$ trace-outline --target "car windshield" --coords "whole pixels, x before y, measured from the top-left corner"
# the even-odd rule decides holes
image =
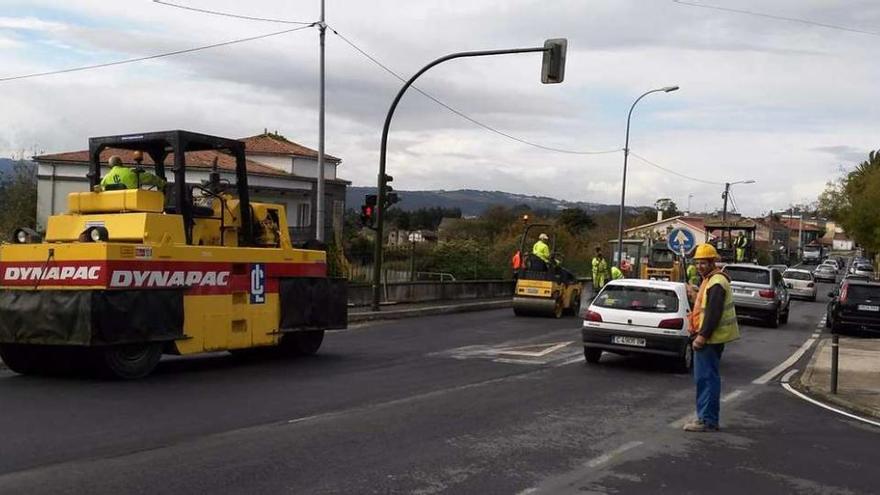
[[[880,301],[880,285],[857,285],[853,284],[848,286],[847,295],[848,300],[853,301],[866,301],[864,300]]]
[[[603,308],[662,313],[676,313],[679,309],[679,300],[675,291],[650,287],[636,287],[616,285],[611,285],[606,287],[592,304]]]
[[[809,273],[804,272],[792,271],[786,271],[783,276],[784,279],[799,280],[810,281],[811,277]]]
[[[817,268],[817,271],[833,271],[834,269],[834,268],[828,265],[822,265]]]
[[[861,264],[863,265],[858,265],[856,266],[856,270],[873,272],[874,270],[873,266],[865,264]]]
[[[730,277],[732,281],[765,285],[770,285],[770,270],[756,269],[741,267],[725,267],[725,271]]]

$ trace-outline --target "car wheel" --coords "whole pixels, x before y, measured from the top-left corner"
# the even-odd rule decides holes
[[[825,328],[829,328],[828,329],[832,328],[832,321],[830,315],[826,314],[825,324]]]
[[[788,323],[790,314],[790,306],[785,312],[785,313],[781,315],[780,319],[780,323],[784,325]]]
[[[767,325],[771,328],[778,328],[780,324],[780,313],[777,309],[769,315],[766,321]]]
[[[598,349],[585,347],[584,350],[584,354],[586,362],[590,364],[598,364],[601,358],[602,350]]]

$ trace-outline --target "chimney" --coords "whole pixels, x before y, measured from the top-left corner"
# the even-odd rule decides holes
[[[659,209],[657,211],[657,222],[661,222],[663,219],[663,211]]]

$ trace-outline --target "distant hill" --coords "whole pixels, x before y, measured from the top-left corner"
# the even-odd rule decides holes
[[[617,210],[619,206],[586,202],[572,202],[548,197],[534,196],[497,191],[485,191],[464,189],[448,191],[444,190],[422,191],[396,191],[402,200],[395,206],[407,211],[431,207],[460,208],[464,216],[478,216],[491,206],[498,205],[508,207],[527,205],[533,210],[561,210],[567,208],[580,208],[590,213],[603,213]],[[347,191],[346,203],[348,208],[356,209],[363,202],[365,194],[376,194],[376,187],[350,186]],[[628,212],[637,213],[647,210],[647,207],[627,207]]]

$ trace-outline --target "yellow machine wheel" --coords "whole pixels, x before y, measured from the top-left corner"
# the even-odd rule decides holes
[[[99,371],[112,378],[125,379],[135,379],[147,376],[155,369],[162,355],[162,343],[144,343],[142,344],[130,344],[109,346],[104,348],[96,349],[95,363]]]
[[[319,349],[323,341],[325,332],[322,330],[314,330],[312,331],[302,331],[285,334],[282,338],[280,344],[280,348],[286,353],[297,355],[314,355]]]

